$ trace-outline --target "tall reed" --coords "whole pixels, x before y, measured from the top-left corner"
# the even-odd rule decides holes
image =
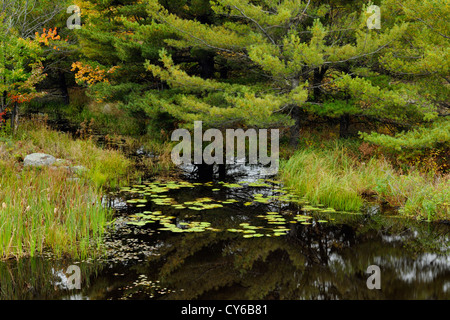
[[[118,151],[102,149],[89,140],[74,140],[69,135],[30,123],[23,123],[16,137],[4,136],[0,138],[0,259],[30,255],[32,256],[47,249],[58,255],[67,254],[78,257],[93,256],[99,248],[105,227],[111,215],[111,210],[103,207],[101,201],[103,188],[128,183],[129,177],[133,175],[132,162]],[[22,161],[25,155],[34,152],[44,152],[66,160],[62,166],[35,168],[23,167]],[[85,170],[75,175],[66,169],[64,165],[78,165],[83,166]]]
[[[111,213],[108,209],[102,208],[101,199],[95,188],[83,182],[70,180],[68,175],[65,171],[46,168],[38,170],[24,170],[19,173],[9,170],[3,170],[0,179],[0,258],[20,257],[26,255],[32,256],[37,253],[42,253],[45,249],[49,249],[57,255],[68,254],[78,257],[85,257],[93,253],[87,251],[99,249],[103,232]]]

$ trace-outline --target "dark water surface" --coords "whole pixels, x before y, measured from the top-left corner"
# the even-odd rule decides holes
[[[324,207],[311,207],[304,199],[293,196],[276,181],[270,179],[260,180],[256,170],[251,170],[240,176],[238,171],[230,181],[198,182],[187,177],[182,181],[145,181],[105,197],[104,204],[116,209],[116,217],[105,239],[105,256],[100,259],[84,261],[72,261],[44,256],[0,263],[0,299],[162,299],[167,300],[240,299],[450,299],[450,280],[449,225],[418,222],[390,216],[375,206],[368,205],[361,213],[340,213]],[[82,274],[81,290],[67,290],[67,268],[73,264],[79,266]],[[373,264],[381,269],[381,290],[367,288],[367,280],[370,275],[366,271]]]

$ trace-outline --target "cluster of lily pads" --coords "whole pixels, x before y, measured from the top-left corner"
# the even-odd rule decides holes
[[[274,236],[278,236],[285,235],[291,229],[287,228],[278,226],[278,227],[270,229],[270,230],[261,226],[255,226],[248,224],[250,223],[244,222],[246,223],[241,223],[239,224],[241,228],[239,229],[227,229],[228,232],[242,233],[244,238],[261,237],[265,236],[269,237]],[[263,232],[264,228],[267,231],[272,231],[270,232]]]
[[[171,216],[167,216],[163,215],[161,211],[153,211],[155,212],[147,211],[142,212],[144,213],[140,213],[134,214],[130,216],[130,221],[126,224],[138,226],[143,226],[149,223],[154,223],[159,222],[162,224],[167,223],[171,222],[169,221],[177,217]]]
[[[171,222],[177,217],[171,216],[163,215],[161,211],[144,211],[143,213],[139,213],[131,215],[128,223],[129,225],[142,226],[146,225],[146,224],[159,222],[163,227],[157,229],[160,230],[175,232],[202,232],[207,230],[214,231],[220,231],[210,227],[210,223],[208,222],[190,221],[192,222],[179,222],[178,224]]]
[[[207,197],[199,198],[194,201],[187,201],[181,204],[176,202],[174,198],[171,198],[164,194],[161,194],[171,190],[183,188],[192,188],[203,183],[192,183],[184,181],[178,182],[179,183],[171,181],[166,183],[155,182],[138,185],[133,185],[133,187],[125,187],[121,188],[121,192],[128,192],[132,194],[137,194],[143,196],[150,196],[150,200],[157,205],[166,205],[171,206],[176,209],[180,209],[203,210],[224,207],[219,203],[227,204],[237,202],[235,199],[219,200],[214,200]],[[127,200],[127,203],[132,204],[136,204],[136,207],[145,207],[148,200],[145,198],[135,198]],[[224,187],[231,188],[243,187],[240,184],[222,183],[221,183]],[[206,186],[212,186],[212,181],[204,184]],[[222,189],[216,188],[212,188],[212,191],[219,191]],[[218,203],[211,203],[213,202],[220,202]]]
[[[151,182],[146,182],[121,189],[123,191],[140,197],[128,200],[128,204],[134,204],[138,207],[144,207],[146,202],[151,201],[158,206],[170,206],[175,209],[182,209],[198,211],[220,208],[226,205],[240,202],[235,199],[218,200],[207,197],[203,197],[190,201],[179,203],[174,199],[165,194],[171,190],[183,188],[193,188],[197,186],[210,187],[213,194],[223,188],[241,188],[245,187],[258,188],[271,188],[270,196],[259,193],[253,194],[253,199],[242,204],[246,206],[251,206],[259,203],[266,204],[271,204],[275,202],[294,202],[302,205],[302,213],[313,212],[331,213],[336,211],[332,208],[316,207],[309,205],[308,201],[290,193],[288,189],[280,186],[280,182],[272,180],[259,180],[255,182],[247,182],[233,183],[219,182],[215,185],[211,182],[203,183],[193,183],[185,181]],[[241,233],[244,238],[285,235],[289,231],[288,224],[299,223],[305,225],[312,224],[312,216],[301,214],[270,212],[255,217],[264,219],[266,225],[272,225],[271,227],[253,226],[246,222],[242,222],[237,228],[219,229],[212,227],[210,222],[202,221],[178,221],[177,217],[170,215],[164,215],[162,211],[145,211],[130,216],[128,224],[136,226],[143,226],[149,223],[158,223],[162,226],[157,230],[168,231],[177,233],[186,232],[223,231]],[[328,220],[317,220],[318,223],[326,223]]]

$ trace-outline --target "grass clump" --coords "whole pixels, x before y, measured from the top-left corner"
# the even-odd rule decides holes
[[[42,124],[37,125],[33,122],[25,122],[21,127],[16,145],[17,147],[14,153],[16,158],[24,158],[27,154],[35,152],[42,152],[53,155],[56,158],[65,159],[69,164],[76,165],[81,165],[87,169],[83,176],[91,180],[97,188],[108,187],[115,187],[136,178],[140,173],[130,170],[133,165],[132,161],[116,150],[99,148],[92,139],[80,139],[74,140],[68,134],[53,130]]]
[[[379,177],[376,181],[376,185],[374,189],[380,196],[383,199],[393,206],[399,207],[399,213],[403,215],[429,221],[440,220],[448,220],[450,217],[450,179],[449,175],[433,175],[419,172],[415,170],[405,174],[387,175]]]
[[[288,161],[282,162],[281,167],[281,177],[287,186],[291,188],[297,193],[305,197],[315,205],[320,204],[324,204],[337,210],[354,211],[359,210],[363,203],[363,199],[359,195],[358,191],[361,187],[360,182],[357,178],[357,170],[353,165],[348,157],[345,157],[342,149],[337,148],[331,151],[307,148],[296,152]]]
[[[68,254],[74,257],[83,257],[95,255],[99,248],[105,227],[111,215],[111,211],[101,205],[102,188],[126,184],[130,178],[134,179],[136,173],[130,173],[133,163],[118,151],[101,149],[89,140],[73,140],[69,135],[52,130],[41,124],[23,122],[16,136],[0,134],[0,259],[17,258],[28,255],[32,256],[48,249],[58,255]],[[62,167],[57,166],[37,168],[23,167],[23,160],[26,155],[35,152],[43,152],[65,160],[64,165],[78,165],[83,166],[87,169],[79,174],[74,174]]]
[[[28,255],[32,256],[49,248],[56,255],[68,254],[72,256],[82,258],[93,254],[92,249],[99,249],[104,229],[111,213],[108,209],[103,208],[101,204],[101,198],[96,189],[86,183],[77,182],[68,180],[68,174],[61,170],[53,170],[46,168],[35,170],[24,170],[20,172],[11,168],[11,164],[1,160],[0,167],[2,174],[0,178],[0,259],[17,258]]]
[[[390,163],[383,158],[373,156],[362,162],[345,146],[337,142],[334,146],[313,146],[302,149],[294,153],[289,159],[282,162],[280,175],[285,184],[314,204],[321,204],[345,211],[358,211],[364,203],[365,195],[375,195],[378,200],[399,208],[399,213],[407,216],[430,221],[437,220],[444,220],[449,218],[450,190],[449,176],[420,172],[414,169],[406,173],[397,171]]]
[[[171,152],[173,148],[173,142],[163,142],[156,140],[148,139],[148,138],[141,142],[145,150],[151,150],[151,156],[142,157],[140,160],[140,164],[145,170],[148,174],[161,176],[166,175],[170,175],[174,173],[176,169],[176,167],[171,158]]]

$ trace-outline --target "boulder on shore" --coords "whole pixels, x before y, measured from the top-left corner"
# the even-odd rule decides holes
[[[44,166],[49,166],[55,163],[56,159],[56,158],[50,155],[42,153],[34,153],[26,156],[24,160],[24,166],[37,166],[35,167]]]

